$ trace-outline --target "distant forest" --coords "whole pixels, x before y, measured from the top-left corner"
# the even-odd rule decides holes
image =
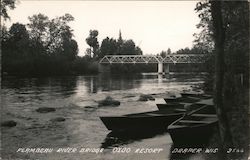
[[[74,21],[74,17],[70,14],[66,14],[62,16],[51,19],[43,14],[39,14],[28,17],[29,21],[27,25],[15,23],[8,29],[4,26],[2,28],[2,73],[7,74],[45,75],[70,74],[93,74],[97,73],[97,64],[99,59],[108,54],[113,54],[117,55],[122,54],[140,55],[143,54],[141,49],[131,40],[122,40],[121,32],[118,40],[108,37],[103,40],[100,47],[97,38],[98,34],[98,30],[90,30],[89,35],[86,39],[86,43],[90,46],[86,51],[85,56],[82,57],[78,56],[78,44],[73,38],[73,31],[68,24],[69,22]]]
[[[117,39],[107,37],[101,41],[101,45],[99,45],[98,38],[98,30],[90,30],[89,35],[86,39],[86,43],[90,46],[85,50],[85,56],[82,57],[78,56],[78,45],[74,38],[73,31],[68,24],[72,21],[74,21],[74,17],[70,14],[66,14],[62,16],[51,19],[43,14],[39,14],[28,17],[29,23],[25,25],[20,23],[14,23],[10,28],[2,27],[2,74],[19,75],[50,75],[83,74],[94,74],[98,73],[98,62],[104,55],[142,55],[143,51],[136,45],[132,39],[127,40],[123,40],[121,30],[119,33],[119,38]],[[153,64],[147,65],[137,65],[135,68],[134,65],[112,65],[112,72],[124,72],[128,73],[149,72],[157,71],[157,65]],[[191,48],[193,49],[185,48],[175,52],[178,54],[196,54],[202,52],[198,47]],[[164,57],[168,54],[174,54],[169,47],[168,50],[157,54]]]

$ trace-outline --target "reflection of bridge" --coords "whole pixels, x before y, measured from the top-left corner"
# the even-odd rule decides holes
[[[151,63],[157,63],[158,65],[158,73],[163,73],[163,68],[166,73],[169,73],[169,64],[184,63],[203,63],[207,60],[208,56],[204,54],[168,54],[170,55],[166,55],[166,57],[151,55],[109,55],[105,56],[100,60],[99,64],[135,64],[142,63],[146,64]],[[163,63],[168,64],[164,67]]]

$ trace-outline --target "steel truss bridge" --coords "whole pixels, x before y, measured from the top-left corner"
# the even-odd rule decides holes
[[[172,55],[167,55],[166,57],[151,55],[107,55],[102,58],[99,63],[110,63],[108,64],[117,63],[135,63],[133,64],[140,63],[168,63],[168,64],[172,63],[176,64],[177,63],[204,63],[206,60],[208,56],[203,54],[170,54]]]
[[[170,54],[165,57],[153,55],[107,55],[102,58],[99,62],[101,64],[135,64],[142,63],[146,64],[151,63],[157,63],[158,65],[158,73],[163,73],[163,67],[166,73],[170,72],[169,71],[169,64],[186,63],[203,63],[208,59],[208,55],[202,54]],[[163,64],[168,64],[164,66]]]

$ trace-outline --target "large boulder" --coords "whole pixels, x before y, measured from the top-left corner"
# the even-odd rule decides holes
[[[114,100],[112,97],[108,96],[103,100],[98,101],[98,106],[116,106],[120,105],[120,101]]]
[[[35,110],[40,113],[45,113],[57,111],[56,110],[55,108],[47,107],[42,107]]]
[[[16,122],[12,120],[7,120],[9,121],[5,121],[1,123],[1,126],[4,127],[13,127],[17,125],[17,122]]]

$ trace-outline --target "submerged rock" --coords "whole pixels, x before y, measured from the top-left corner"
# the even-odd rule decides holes
[[[16,122],[12,120],[7,120],[9,121],[5,121],[1,123],[1,126],[4,127],[13,127],[17,125],[17,122]]]
[[[155,100],[155,98],[154,97],[150,95],[143,94],[141,95],[140,96],[138,100],[138,101],[142,101]]]
[[[124,98],[132,98],[137,96],[134,95],[128,95],[126,96],[122,97]]]
[[[43,107],[36,109],[37,112],[42,113],[54,112],[56,109],[55,108],[47,107]]]
[[[99,101],[98,102],[98,106],[116,106],[120,105],[120,101],[114,100],[112,97],[108,96],[103,100]]]
[[[157,93],[153,93],[150,95],[157,95]]]
[[[83,108],[88,109],[94,109],[98,107],[94,106],[86,106]]]
[[[57,117],[52,119],[49,121],[56,122],[61,122],[67,120],[63,117]]]

